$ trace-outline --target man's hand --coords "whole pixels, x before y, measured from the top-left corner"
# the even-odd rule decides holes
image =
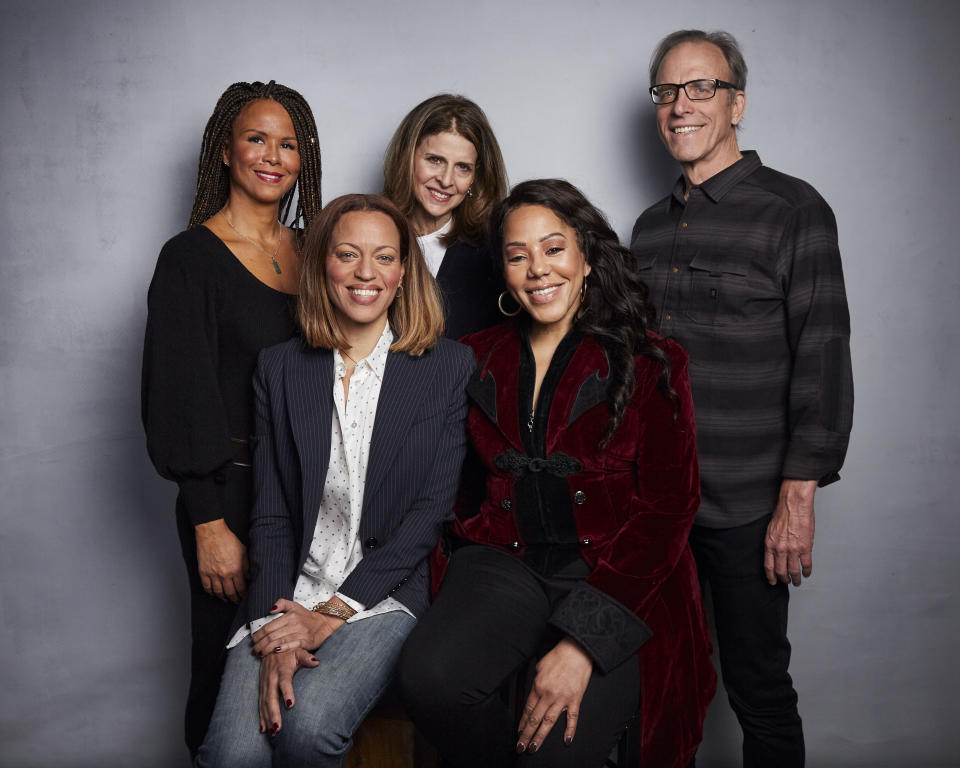
[[[249,570],[246,549],[222,518],[213,521],[196,525],[195,530],[199,573],[203,587],[208,593],[225,601],[239,603],[246,593],[246,580]]]
[[[764,570],[768,581],[772,586],[779,580],[797,586],[801,585],[801,576],[810,577],[812,570],[812,553],[815,523],[814,514],[814,495],[818,483],[814,480],[783,479],[781,486],[778,502],[768,527],[765,539]]]

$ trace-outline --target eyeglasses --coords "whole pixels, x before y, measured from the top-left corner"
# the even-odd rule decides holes
[[[699,79],[680,84],[665,83],[652,86],[649,91],[654,104],[661,105],[672,103],[676,101],[679,95],[679,90],[683,90],[689,100],[708,100],[713,98],[718,87],[738,90],[736,85],[717,79]]]

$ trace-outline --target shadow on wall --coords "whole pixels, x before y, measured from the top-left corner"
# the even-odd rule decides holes
[[[679,167],[663,146],[657,133],[654,108],[649,101],[638,100],[633,106],[626,122],[628,132],[621,145],[628,148],[628,161],[633,177],[638,180],[637,186],[641,202],[637,215],[658,200],[670,193],[680,173]]]

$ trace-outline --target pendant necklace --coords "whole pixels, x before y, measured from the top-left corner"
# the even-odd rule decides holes
[[[255,241],[242,233],[232,224],[226,213],[224,208],[219,211],[232,230],[239,236],[256,247],[264,254],[270,258],[273,264],[276,274],[281,275],[282,270],[276,258],[278,254],[282,241],[284,227],[280,225],[280,232],[276,248],[272,254]]]

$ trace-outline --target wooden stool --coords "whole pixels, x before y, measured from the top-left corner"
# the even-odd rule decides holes
[[[354,735],[354,744],[347,756],[346,768],[437,768],[438,758],[436,749],[416,730],[393,691],[389,690],[362,722]]]

